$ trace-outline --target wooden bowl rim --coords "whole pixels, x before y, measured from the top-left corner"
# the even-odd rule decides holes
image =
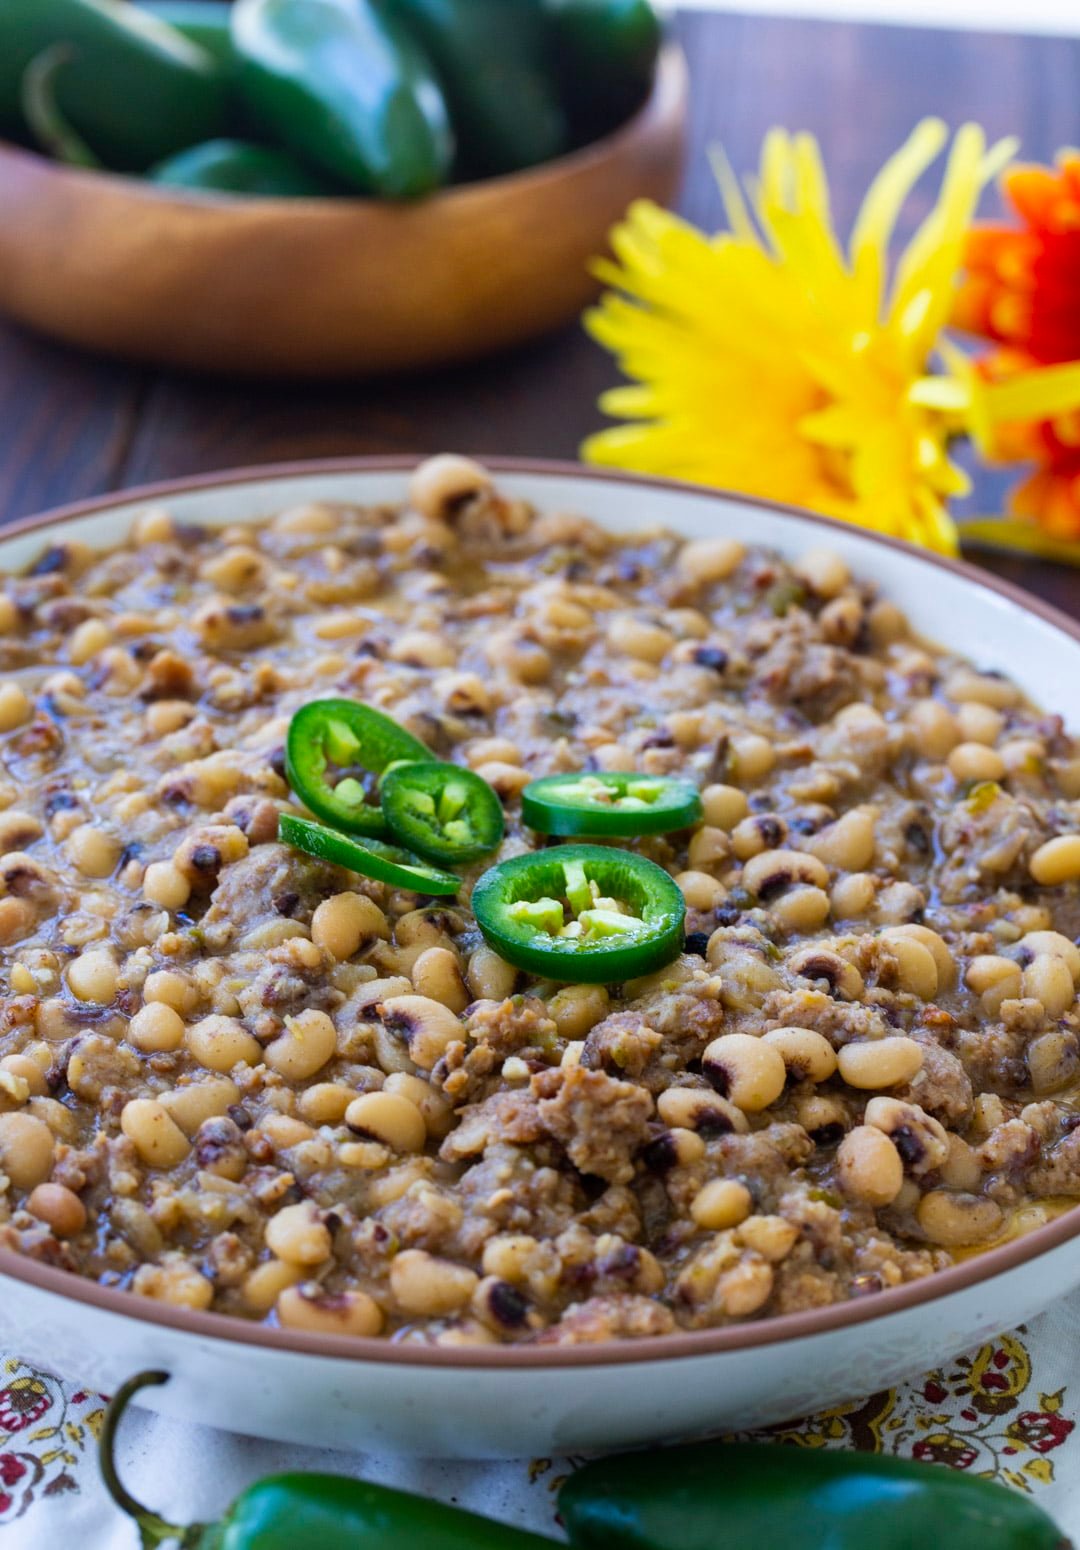
[[[628,119],[606,134],[556,158],[533,167],[438,190],[417,200],[397,201],[346,195],[284,198],[239,195],[215,191],[183,190],[152,183],[136,175],[66,166],[33,149],[0,138],[0,177],[4,160],[25,164],[37,178],[75,190],[105,187],[111,192],[137,202],[217,212],[267,210],[295,215],[334,213],[351,217],[369,213],[401,219],[416,215],[467,214],[470,206],[496,197],[542,194],[546,187],[568,176],[606,167],[634,144],[647,139],[674,120],[684,119],[688,94],[688,66],[683,49],[675,39],[668,39],[661,50],[648,97]]]

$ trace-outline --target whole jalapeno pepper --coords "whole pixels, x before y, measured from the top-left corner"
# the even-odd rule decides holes
[[[22,96],[25,73],[34,60],[59,45],[67,51],[63,70],[57,73],[55,87],[58,112],[102,163],[117,169],[139,171],[186,146],[224,132],[228,117],[228,86],[226,73],[212,55],[154,15],[121,0],[4,0],[0,7],[0,128],[15,134],[23,131]]]
[[[243,1491],[217,1523],[174,1525],[136,1500],[121,1483],[115,1465],[115,1442],[120,1422],[134,1394],[144,1387],[167,1382],[167,1373],[148,1372],[131,1379],[118,1390],[107,1412],[99,1443],[100,1466],[107,1490],[118,1507],[136,1522],[144,1550],[177,1541],[182,1550],[413,1550],[553,1550],[555,1541],[423,1498],[375,1484],[327,1474],[297,1472],[270,1477]]]
[[[554,981],[613,984],[647,974],[671,962],[682,950],[685,901],[673,878],[657,864],[636,853],[591,845],[567,845],[516,856],[489,869],[476,883],[470,905],[485,940],[508,964]]]
[[[179,152],[150,169],[148,176],[151,181],[165,186],[196,191],[228,193],[238,195],[281,198],[334,196],[341,193],[340,186],[320,177],[287,151],[238,140],[222,138],[206,142]]]
[[[560,78],[577,139],[590,139],[607,132],[626,120],[643,102],[651,84],[662,39],[662,25],[651,0],[543,0],[552,27],[554,46]]]
[[[501,802],[492,787],[473,771],[451,763],[429,762],[400,764],[387,772],[381,784],[382,811],[394,839],[424,857],[443,864],[456,865],[469,863],[497,848],[503,837],[504,820]]]
[[[1020,1492],[943,1467],[889,1456],[778,1445],[708,1443],[614,1456],[588,1464],[569,1478],[559,1492],[559,1510],[575,1550],[715,1550],[720,1543],[765,1550],[910,1550],[948,1545],[948,1550],[1068,1550],[1068,1542],[1046,1513]]]
[[[459,174],[476,177],[510,172],[553,159],[569,148],[570,134],[550,56],[550,30],[538,0],[386,0],[390,7],[418,37],[441,75],[460,146]]]
[[[232,39],[240,64],[240,88],[252,116],[285,145],[351,187],[389,199],[422,195],[444,182],[453,159],[454,140],[443,92],[422,50],[386,10],[368,0],[238,0],[233,12]]]

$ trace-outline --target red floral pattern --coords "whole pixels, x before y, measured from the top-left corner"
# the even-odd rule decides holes
[[[104,1401],[98,1396],[79,1391],[69,1394],[59,1380],[30,1368],[13,1358],[0,1364],[0,1435],[0,1528],[22,1516],[36,1500],[80,1489],[74,1470],[93,1455],[93,1447],[104,1417]]]

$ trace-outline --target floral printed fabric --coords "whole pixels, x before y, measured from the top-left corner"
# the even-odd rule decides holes
[[[1080,1539],[1080,1350],[1075,1341],[1080,1295],[1074,1295],[1029,1325],[978,1348],[908,1384],[751,1437],[807,1448],[851,1448],[917,1458],[1002,1482],[1035,1496],[1067,1534]],[[250,1481],[283,1468],[322,1469],[369,1478],[446,1500],[540,1532],[556,1535],[555,1492],[574,1460],[552,1459],[480,1464],[405,1460],[295,1447],[188,1426],[135,1412],[124,1427],[120,1462],[130,1489],[175,1521],[213,1517]],[[94,1448],[104,1412],[102,1399],[28,1367],[14,1357],[0,1360],[0,1550],[47,1550],[77,1540],[81,1550],[136,1550],[136,1534],[110,1504],[98,1480]]]

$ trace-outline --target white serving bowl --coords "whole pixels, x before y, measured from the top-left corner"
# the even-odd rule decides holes
[[[376,1340],[311,1335],[163,1306],[0,1250],[0,1341],[28,1360],[106,1392],[140,1369],[166,1368],[173,1381],[141,1396],[143,1402],[175,1416],[281,1440],[460,1457],[508,1457],[607,1448],[784,1420],[889,1386],[1029,1318],[1080,1282],[1080,1210],[1074,1210],[1029,1234],[927,1279],[852,1302],[756,1323],[631,1342],[576,1347],[425,1349]],[[728,533],[791,554],[823,543],[840,552],[859,576],[877,580],[922,634],[1010,674],[1035,700],[1080,726],[1080,627],[1029,596],[982,572],[804,513],[661,481],[598,473],[570,465],[490,459],[504,489],[548,509],[579,512],[622,532],[664,525],[689,537]],[[122,538],[139,510],[162,501],[182,520],[214,526],[262,518],[288,505],[310,500],[381,502],[401,500],[411,459],[311,463],[204,477],[90,502],[18,524],[0,540],[0,569],[20,569],[47,544],[73,535],[104,547]]]

